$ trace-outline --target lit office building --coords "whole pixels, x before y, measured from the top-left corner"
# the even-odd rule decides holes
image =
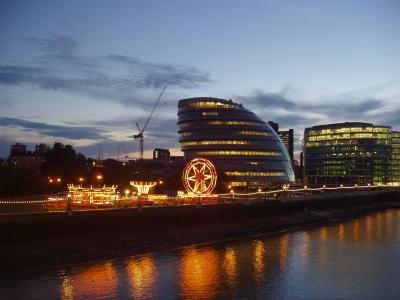
[[[391,177],[389,181],[391,184],[396,185],[400,185],[400,131],[392,131],[392,143],[391,164]]]
[[[279,130],[279,124],[272,121],[268,121],[268,124],[271,126],[281,139],[289,155],[292,162],[294,161],[294,133],[293,129],[285,130]]]
[[[257,116],[239,104],[227,100],[212,98],[191,98],[179,101],[178,119],[180,143],[186,160],[200,157],[208,159],[216,166],[220,185],[251,189],[289,183],[294,181],[294,175],[288,154],[282,142],[272,128]]]
[[[307,185],[331,185],[346,184],[350,185],[359,184],[371,184],[388,183],[392,181],[395,169],[398,168],[398,153],[393,155],[392,146],[394,134],[389,126],[377,126],[368,123],[350,122],[345,123],[341,123],[317,126],[305,129],[303,150],[304,152],[304,169],[305,181]]]

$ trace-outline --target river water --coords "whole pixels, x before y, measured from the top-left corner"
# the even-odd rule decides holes
[[[55,270],[46,270],[1,276],[0,289],[2,299],[84,299],[88,298],[105,299],[119,298],[150,299],[354,299],[400,299],[400,210],[387,210],[346,222],[304,231],[293,232],[269,237],[250,238],[208,245],[187,247],[183,249],[167,251],[146,255],[63,268]]]

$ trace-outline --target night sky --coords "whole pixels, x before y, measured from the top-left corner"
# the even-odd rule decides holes
[[[44,142],[50,145],[57,141],[71,144],[87,156],[97,157],[100,142],[104,157],[116,157],[121,141],[132,159],[137,157],[138,141],[133,141],[132,136],[137,133],[135,122],[143,125],[152,106],[165,84],[168,88],[145,134],[145,156],[149,157],[154,147],[170,148],[173,154],[180,154],[177,131],[177,100],[188,97],[204,96],[230,98],[256,113],[266,121],[273,120],[279,123],[281,129],[294,128],[296,137],[295,149],[299,152],[304,127],[327,123],[346,121],[371,122],[400,129],[400,1],[280,1],[276,0],[260,1],[223,0],[197,1],[9,1],[1,0],[0,6],[0,157],[8,156],[10,143],[21,142],[29,145]]]

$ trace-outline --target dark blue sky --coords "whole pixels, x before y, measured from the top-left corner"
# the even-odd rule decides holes
[[[185,97],[206,96],[229,98],[241,103],[265,119],[279,122],[281,128],[295,128],[298,151],[304,127],[325,123],[345,121],[362,121],[388,125],[400,130],[400,1],[240,1],[14,1],[2,1],[0,7],[0,156],[8,156],[10,143],[19,142],[31,144],[43,142],[50,144],[59,141],[72,144],[86,155],[97,156],[99,142],[106,156],[117,156],[118,142],[123,142],[131,157],[137,156],[137,142],[130,137],[136,133],[136,122],[143,124],[153,103],[164,85],[168,86],[165,96],[148,128],[145,144],[147,156],[154,147],[167,147],[179,153],[176,108],[178,100]]]

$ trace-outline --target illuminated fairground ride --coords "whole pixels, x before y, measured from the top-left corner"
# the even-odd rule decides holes
[[[89,186],[91,187],[83,187],[82,185],[78,185],[68,184],[68,196],[71,205],[92,207],[97,206],[113,206],[119,200],[119,196],[116,191],[117,185],[97,187]]]
[[[207,195],[211,194],[214,189],[216,185],[217,177],[217,173],[215,167],[209,160],[202,158],[195,158],[188,162],[184,169],[182,178],[184,187],[187,193],[192,193],[198,195]]]

